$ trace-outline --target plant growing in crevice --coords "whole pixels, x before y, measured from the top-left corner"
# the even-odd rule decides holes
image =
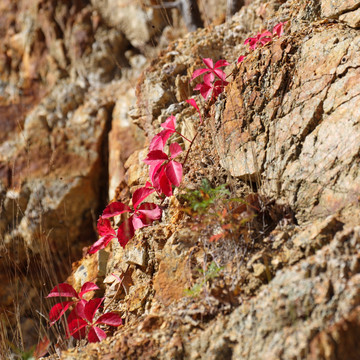
[[[105,248],[108,243],[114,238],[117,238],[121,246],[125,247],[128,242],[134,235],[136,230],[152,224],[152,222],[161,218],[162,211],[158,205],[151,203],[143,202],[148,196],[155,192],[150,183],[146,183],[145,187],[138,189],[133,193],[132,200],[132,208],[120,202],[114,202],[109,204],[104,210],[97,224],[98,232],[102,237],[92,245],[89,251],[90,254],[94,253],[101,249]],[[117,232],[113,229],[108,218],[127,213],[131,214],[127,219],[122,222],[118,228]]]
[[[95,253],[99,250],[105,248],[112,239],[117,238],[121,246],[125,247],[128,242],[134,235],[136,230],[149,225],[161,218],[162,209],[154,203],[142,203],[148,196],[155,192],[162,199],[173,195],[173,187],[179,187],[183,174],[183,167],[187,160],[191,149],[198,134],[198,129],[191,140],[176,130],[176,117],[172,115],[160,126],[164,129],[154,136],[149,145],[149,151],[144,161],[149,167],[149,175],[150,181],[143,187],[135,191],[132,197],[133,209],[121,202],[113,202],[106,207],[98,221],[98,232],[101,238],[90,247],[89,254]],[[211,100],[215,100],[228,83],[226,74],[221,68],[230,65],[226,60],[221,59],[214,63],[211,58],[202,58],[205,68],[201,68],[194,71],[191,77],[190,82],[203,74],[203,81],[194,88],[199,91],[205,100],[211,95]],[[246,44],[253,50],[271,41],[273,37],[282,35],[284,23],[279,23],[273,28],[273,32],[265,31],[245,40]],[[165,153],[164,149],[168,140],[175,133],[190,143],[184,160],[181,164],[174,159],[184,151],[176,141],[169,144],[169,154]],[[108,219],[129,212],[129,217],[121,223],[116,232]],[[199,115],[200,126],[204,122],[200,110],[194,99],[186,99],[187,103],[196,109]],[[245,60],[245,56],[240,56],[237,62]]]
[[[203,178],[201,187],[197,190],[191,190],[187,189],[184,194],[180,195],[182,199],[187,202],[188,205],[192,211],[198,213],[202,213],[206,211],[210,206],[214,204],[215,200],[221,197],[225,197],[230,195],[230,191],[227,189],[225,184],[212,188],[210,182],[205,178]]]
[[[89,300],[84,299],[84,295],[89,292],[94,291],[99,289],[95,283],[90,282],[86,282],[82,287],[79,293],[70,285],[66,283],[59,284],[52,289],[47,297],[47,298],[58,297],[72,298],[72,300],[63,301],[56,304],[52,307],[49,313],[50,326],[60,319],[65,314],[67,310],[71,309],[66,321],[67,327],[67,337],[73,336],[76,339],[80,340],[87,337],[89,342],[97,342],[106,338],[106,333],[98,325],[105,324],[103,325],[117,326],[115,327],[122,325],[122,320],[120,316],[112,312],[108,312],[100,316],[94,322],[94,316],[105,298],[97,298]]]
[[[206,270],[201,269],[197,269],[200,275],[196,283],[189,289],[185,289],[185,294],[191,296],[191,297],[195,297],[199,296],[205,287],[209,282],[210,281],[218,277],[223,269],[223,267],[219,267],[215,262],[212,262],[208,265]]]
[[[107,336],[104,330],[99,327],[99,325],[107,325],[117,327],[122,325],[122,320],[119,315],[111,312],[106,313],[99,316],[94,321],[95,314],[96,314],[104,299],[105,298],[97,298],[89,300],[82,309],[83,313],[73,312],[69,315],[68,320],[68,336],[72,336],[76,339],[79,340],[87,338],[89,342],[98,342],[105,339]]]
[[[279,37],[283,35],[284,31],[284,26],[287,22],[281,22],[276,25],[273,28],[272,32],[266,30],[260,33],[259,33],[254,37],[250,37],[246,39],[244,43],[245,45],[249,45],[249,49],[253,51],[257,48],[261,47],[272,41],[275,36]],[[245,59],[247,55],[242,55],[238,58],[237,63],[241,63]]]
[[[179,196],[183,203],[182,211],[191,216],[193,224],[192,229],[199,232],[207,237],[207,241],[211,242],[234,237],[238,238],[242,237],[247,242],[250,237],[250,231],[248,225],[260,211],[259,198],[258,194],[252,194],[248,195],[244,198],[230,198],[231,194],[226,185],[222,185],[212,188],[207,179],[202,179],[202,186],[197,190],[187,190]]]

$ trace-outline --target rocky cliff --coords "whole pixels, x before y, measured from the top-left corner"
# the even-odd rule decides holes
[[[246,4],[234,17],[219,25],[223,3],[208,11],[200,7],[203,17],[209,16],[208,26],[186,35],[175,11],[163,12],[149,6],[134,6],[129,1],[69,2],[38,1],[33,7],[24,2],[8,2],[1,10],[5,25],[2,29],[1,116],[2,135],[0,156],[2,276],[8,285],[2,290],[2,307],[12,309],[12,294],[18,294],[17,275],[40,274],[26,285],[30,299],[19,313],[24,323],[31,308],[54,284],[54,274],[66,264],[78,259],[68,280],[77,290],[87,281],[97,282],[106,307],[120,314],[125,324],[101,343],[88,345],[65,340],[60,328],[52,328],[52,350],[65,359],[360,359],[357,341],[360,329],[360,222],[360,177],[359,166],[360,142],[360,32],[360,1],[255,0]],[[161,123],[170,115],[176,116],[179,131],[190,139],[198,132],[184,168],[184,178],[174,196],[163,201],[153,198],[163,209],[162,221],[140,230],[124,249],[114,240],[97,254],[81,256],[82,248],[96,241],[95,222],[108,198],[128,202],[131,194],[148,180],[148,167],[143,163],[150,139],[159,131]],[[226,68],[229,84],[216,101],[204,101],[189,82],[194,70],[202,66],[201,58],[225,59],[232,64]],[[284,34],[251,52],[244,44],[245,39],[285,21]],[[192,198],[199,202],[209,199],[209,189],[221,188],[203,213],[191,206]],[[205,121],[200,126],[196,112],[184,101],[192,96],[197,100]],[[237,64],[238,56],[247,53],[245,60]],[[131,19],[144,20],[132,28]],[[148,62],[160,48],[162,53]],[[123,279],[121,285],[111,273]],[[186,151],[189,145],[178,140]]]

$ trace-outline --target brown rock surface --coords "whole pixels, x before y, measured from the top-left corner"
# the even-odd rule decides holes
[[[284,38],[261,51],[261,62],[254,61],[259,54],[255,52],[246,59],[228,90],[228,99],[225,103],[222,119],[218,119],[215,112],[214,135],[222,165],[234,176],[246,177],[259,181],[266,194],[279,198],[283,197],[295,210],[298,221],[305,221],[316,215],[324,216],[344,207],[357,202],[360,180],[357,174],[356,165],[360,148],[360,133],[358,123],[359,90],[357,85],[359,76],[357,65],[359,37],[356,31],[333,26],[326,30],[312,31],[300,47]],[[241,139],[241,146],[232,139]],[[240,101],[230,101],[237,98],[242,94]]]
[[[162,223],[138,232],[129,249],[130,255],[112,250],[107,274],[116,269],[123,275],[132,268],[130,288],[118,295],[112,309],[120,311],[127,322],[113,337],[98,345],[87,346],[86,350],[74,349],[63,354],[64,359],[95,357],[110,358],[119,350],[117,358],[198,359],[336,359],[359,357],[357,347],[359,292],[359,198],[360,194],[359,159],[360,145],[359,110],[359,33],[347,25],[329,20],[356,11],[357,2],[340,3],[325,0],[320,3],[303,1],[255,2],[245,7],[227,23],[199,31],[175,43],[144,72],[137,85],[137,108],[130,114],[150,138],[158,131],[159,124],[171,114],[176,116],[179,128],[188,138],[194,135],[198,118],[183,102],[193,92],[187,84],[194,69],[201,67],[201,57],[234,60],[246,50],[241,44],[245,38],[280,21],[288,21],[283,36],[249,54],[241,65],[229,67],[226,72],[232,76],[229,86],[214,104],[205,104],[199,99],[207,124],[199,128],[200,136],[191,153],[183,187],[198,188],[203,176],[216,185],[226,183],[238,197],[255,188],[261,195],[262,211],[250,224],[255,233],[240,232],[214,243],[207,241],[220,230],[211,214],[188,216],[180,211],[183,205],[174,200],[166,202]],[[136,180],[144,177],[143,165],[139,164],[145,152],[140,150],[131,157],[126,166],[130,187],[140,185]],[[111,299],[116,293],[111,288],[104,291]],[[247,235],[253,238],[253,247],[246,245]],[[263,229],[256,219],[263,219]],[[262,229],[255,235],[257,225]]]
[[[143,162],[148,149],[142,148],[143,134],[133,124],[144,130],[148,140],[160,130],[159,126],[171,113],[176,117],[179,131],[189,138],[198,135],[184,169],[185,176],[174,196],[163,201],[152,194],[151,199],[164,209],[161,221],[140,230],[123,250],[114,238],[106,248],[93,255],[87,255],[73,265],[73,272],[68,281],[78,289],[85,281],[95,281],[101,288],[106,309],[119,313],[126,323],[100,344],[77,343],[74,348],[59,339],[61,359],[326,359],[357,359],[360,297],[359,159],[360,143],[359,32],[353,24],[359,2],[274,0],[270,1],[255,0],[249,3],[233,18],[219,26],[213,25],[176,40],[151,63],[138,79],[135,107],[132,86],[121,80],[108,83],[113,67],[98,68],[96,44],[99,25],[123,35],[133,44],[137,43],[122,26],[109,4],[133,6],[127,1],[92,1],[98,5],[105,3],[109,5],[94,14],[90,5],[77,9],[70,38],[78,43],[68,55],[72,65],[67,79],[59,80],[45,99],[36,93],[37,105],[30,113],[27,108],[18,113],[25,118],[23,128],[14,131],[23,142],[5,136],[1,194],[6,215],[0,228],[7,233],[10,209],[17,207],[24,214],[6,236],[14,232],[35,248],[35,237],[25,238],[36,222],[40,189],[41,216],[56,235],[54,245],[65,230],[76,240],[80,235],[89,210],[101,201],[100,192],[104,190],[124,202],[129,201],[129,194],[147,181],[147,168]],[[197,114],[183,101],[193,95],[194,81],[189,84],[191,73],[202,66],[204,56],[234,62],[225,70],[230,83],[216,101],[205,102],[197,96],[205,122],[199,126]],[[204,177],[213,188],[224,184],[231,195],[220,194],[204,213],[193,209],[183,195],[204,185]],[[286,20],[285,34],[248,54],[244,62],[236,66],[237,57],[247,51],[243,43],[246,38]],[[125,57],[133,67],[133,74],[138,74],[144,59],[131,48]],[[68,216],[62,209],[70,200],[75,203],[70,209],[71,219],[58,228],[55,215]],[[13,161],[24,151],[36,155],[39,161],[28,164]],[[110,168],[109,189],[99,187],[102,169]],[[109,132],[109,158],[101,149]],[[148,34],[139,40],[147,42],[154,34],[147,27]],[[133,7],[144,14],[154,14],[149,9]],[[23,172],[12,172],[11,161]],[[204,186],[199,194],[208,200]],[[220,240],[208,241],[219,234]],[[105,126],[112,118],[112,128]],[[96,22],[94,15],[105,21]],[[121,76],[128,74],[122,67]],[[83,211],[80,218],[75,211]],[[57,156],[57,147],[63,156]],[[26,182],[22,177],[26,169]]]
[[[322,16],[330,18],[335,17],[339,15],[340,14],[354,10],[360,7],[360,2],[357,0],[352,0],[342,1],[340,2],[336,0],[322,0],[321,2],[321,6]]]
[[[43,298],[55,282],[64,281],[71,267],[71,262],[81,257],[83,247],[89,245],[96,239],[95,230],[96,219],[110,196],[114,198],[118,186],[124,179],[124,165],[128,157],[143,143],[143,135],[131,124],[128,112],[135,99],[132,85],[147,60],[131,43],[122,30],[109,25],[101,15],[102,11],[112,12],[115,4],[109,4],[110,9],[99,8],[87,1],[68,1],[38,0],[31,3],[21,0],[0,3],[0,262],[2,286],[0,293],[0,307],[5,310],[1,323],[9,320],[16,332],[10,333],[9,341],[20,337],[16,335],[23,323],[25,347],[37,341],[35,332],[26,325],[38,310],[47,315],[49,304],[40,309]],[[153,38],[162,36],[159,30]],[[147,48],[157,51],[151,44]],[[18,281],[24,285],[19,289]],[[16,316],[19,328],[15,326]]]

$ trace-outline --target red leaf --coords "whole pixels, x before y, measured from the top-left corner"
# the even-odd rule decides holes
[[[171,159],[173,159],[177,156],[183,151],[181,147],[178,143],[172,143],[169,148],[171,156]]]
[[[259,43],[260,41],[261,45],[264,45],[272,40],[272,38],[266,37],[262,37],[261,39],[260,37]]]
[[[210,71],[207,69],[201,68],[203,69],[199,69],[194,71],[192,76],[190,80],[191,81],[198,77],[199,76],[205,73],[207,73]]]
[[[219,94],[224,90],[224,88],[228,83],[227,81],[219,80],[218,80],[213,83],[211,83],[209,77],[205,74],[203,83],[198,84],[194,89],[195,90],[200,90],[200,92],[204,99],[207,99],[212,91],[213,91],[213,97],[216,99]],[[201,115],[199,111],[200,116],[201,118]]]
[[[226,75],[224,71],[220,69],[215,69],[214,71],[216,75],[221,79],[219,80],[226,81]]]
[[[217,82],[216,80],[214,84],[213,85],[213,94],[214,98],[217,98],[219,94],[223,92],[226,85],[228,85],[228,82],[219,80]]]
[[[200,92],[200,93],[204,99],[207,99],[211,93],[212,89],[213,88],[209,85],[205,83],[198,83],[194,88],[194,90],[199,90]]]
[[[69,321],[68,326],[68,337],[72,336],[76,339],[80,340],[85,338],[86,336],[86,327],[88,324],[86,321],[80,318],[74,318],[73,320]]]
[[[134,229],[135,230],[151,225],[153,221],[158,220],[161,218],[162,211],[161,210],[158,205],[157,205],[153,203],[142,203],[136,213],[132,216],[132,222]]]
[[[195,108],[198,112],[200,111],[197,105],[195,100],[193,99],[188,99],[185,101]]]
[[[158,175],[159,177],[160,168],[162,167],[162,163],[159,163],[155,165],[151,165],[149,169],[149,176],[151,181],[152,181],[154,188],[158,191],[159,186],[159,182]]]
[[[237,63],[241,63],[245,58],[247,56],[242,55],[238,58]]]
[[[256,45],[258,40],[257,38],[253,38],[249,37],[251,38],[247,38],[244,43],[245,45],[248,44],[249,44],[250,49],[254,50],[256,47]]]
[[[161,150],[162,151],[168,139],[174,132],[174,131],[167,129],[166,129],[155,135],[151,142],[149,146],[149,151],[157,150]]]
[[[154,165],[160,162],[161,163],[168,159],[168,155],[163,152],[164,151],[158,150],[152,150],[154,151],[150,151],[147,155],[147,158],[143,161],[147,164],[150,165]]]
[[[117,326],[115,327],[122,325],[122,320],[120,316],[112,312],[108,312],[99,317],[95,324],[104,324],[112,326]]]
[[[219,60],[216,62],[214,67],[215,69],[218,68],[230,65],[227,61],[223,59],[224,60]]]
[[[178,186],[180,185],[182,177],[182,164],[179,163],[174,161],[172,161],[168,163],[166,167],[166,175],[167,177],[173,185]]]
[[[275,35],[276,34],[279,38],[282,34],[283,36],[284,31],[283,28],[286,22],[282,22],[278,23],[278,24],[274,26],[273,31],[273,35]]]
[[[58,303],[53,306],[50,310],[49,314],[50,326],[52,326],[56,321],[60,319],[60,318],[66,311],[69,307],[69,306],[75,302],[71,301],[63,301],[65,302]]]
[[[161,128],[162,127],[165,129],[172,130],[170,131],[175,132],[176,124],[176,120],[175,116],[171,115],[171,116],[167,118],[165,122],[161,124]]]
[[[214,81],[214,75],[218,76],[221,80],[225,81],[226,77],[226,75],[223,70],[219,69],[221,67],[228,66],[229,64],[227,61],[222,59],[216,62],[214,67],[212,59],[208,58],[204,58],[206,59],[203,59],[204,64],[208,67],[210,72],[211,72],[210,80],[211,82]]]
[[[202,60],[205,65],[210,69],[213,69],[214,65],[213,67],[213,60],[210,58],[203,58]]]
[[[83,299],[79,301],[76,304],[74,309],[70,315],[69,314],[68,320],[68,322],[70,317],[71,319],[71,314],[74,315],[75,315],[74,317],[86,318],[85,315],[85,311],[84,313],[85,306],[89,302]],[[72,314],[73,313],[74,311],[74,314]]]
[[[72,297],[79,298],[77,293],[74,288],[70,285],[66,283],[62,283],[57,285],[52,289],[47,297],[47,298],[52,297],[58,297],[56,296],[63,297]]]
[[[78,302],[74,307],[72,311],[69,314],[67,318],[67,324],[68,324],[75,319],[76,319],[80,318],[85,319],[85,314],[84,316],[83,310],[83,308],[81,312],[81,304],[80,307],[80,315],[79,313],[77,309],[78,309],[78,304],[81,302]],[[86,305],[87,301],[84,300],[79,300],[85,302]]]
[[[122,247],[124,248],[130,239],[134,236],[135,232],[132,222],[132,219],[133,215],[126,220],[122,223],[120,225],[118,229],[117,236],[119,242]]]
[[[103,236],[110,234],[114,234],[115,236],[115,231],[112,227],[110,221],[101,217],[98,219],[97,226],[98,235]]]
[[[107,218],[116,216],[126,212],[131,212],[131,209],[126,205],[120,202],[112,202],[114,203],[110,203],[104,210],[102,216],[102,218]]]
[[[141,214],[141,219],[145,218],[149,219],[145,221],[146,224],[150,222],[151,223],[156,220],[158,220],[161,218],[161,214],[162,212],[158,205],[151,203],[142,203],[139,208],[138,213]]]
[[[102,237],[93,244],[90,248],[88,252],[90,254],[96,253],[98,251],[106,247],[111,240],[117,236],[115,235],[110,234]]]
[[[155,191],[155,189],[153,189],[147,186],[146,186],[136,190],[133,194],[132,198],[133,206],[135,210],[142,201]]]
[[[99,342],[103,340],[107,337],[105,331],[95,326],[94,326],[90,328],[88,335],[88,341],[91,343]]]
[[[207,69],[203,68],[201,69],[195,70],[192,76],[190,81],[203,74],[208,73],[209,73],[209,78],[211,82],[214,81],[214,75],[218,76],[220,79],[225,81],[226,77],[225,73],[221,70],[218,68],[223,67],[229,65],[229,63],[225,60],[220,60],[216,62],[215,67],[213,64],[213,60],[210,58],[204,58],[202,59],[203,63],[207,66]]]
[[[79,292],[79,296],[81,299],[83,295],[88,292],[98,290],[99,288],[95,283],[89,282],[85,282],[81,288],[81,291]]]
[[[96,299],[92,299],[85,304],[84,311],[85,317],[91,324],[93,321],[93,319],[96,312],[100,306],[104,299],[105,298],[94,298]]]
[[[261,33],[259,39],[266,37],[270,37],[270,39],[271,39],[273,35],[270,31],[266,30],[265,31]]]
[[[266,30],[264,32],[260,33],[259,32],[255,38],[249,38],[245,40],[244,44],[249,44],[250,49],[254,50],[259,44],[260,46],[264,45],[272,40],[272,33]]]
[[[132,218],[132,222],[135,232],[138,229],[140,229],[146,226],[148,226],[148,224],[147,224],[142,221],[141,216],[134,214]]]
[[[172,187],[170,182],[165,172],[165,168],[163,167],[162,167],[159,174],[159,192],[163,194],[168,197],[171,196],[172,196]]]
[[[203,121],[202,118],[201,113],[194,99],[187,99],[186,102],[190,104],[192,106],[198,111],[200,119],[200,123],[201,125]]]

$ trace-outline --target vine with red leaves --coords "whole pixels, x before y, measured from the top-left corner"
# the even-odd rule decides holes
[[[144,202],[147,197],[154,193],[162,200],[173,195],[173,189],[180,185],[183,175],[183,167],[187,160],[189,153],[198,133],[196,132],[192,141],[176,130],[176,117],[172,115],[160,126],[164,129],[154,136],[149,145],[149,151],[144,161],[149,167],[149,175],[150,181],[146,182],[145,186],[138,189],[132,194],[132,206],[116,201],[107,205],[97,223],[97,230],[100,237],[90,248],[88,253],[93,254],[107,246],[112,239],[117,239],[120,245],[124,248],[133,237],[138,229],[152,225],[154,221],[160,220],[162,216],[162,210],[160,206],[154,203]],[[98,326],[102,324],[116,327],[122,325],[122,320],[120,316],[110,311],[94,318],[102,303],[105,298],[97,298],[86,301],[83,297],[86,293],[100,289],[95,284],[87,281],[78,293],[71,285],[64,283],[59,284],[53,288],[47,297],[68,297],[73,299],[56,303],[51,309],[49,314],[50,326],[60,319],[68,309],[71,309],[67,319],[68,337],[72,336],[76,339],[83,339],[87,338],[89,342],[97,342],[106,338],[106,332]],[[195,70],[191,77],[190,82],[202,75],[204,80],[195,86],[193,90],[199,90],[202,97],[206,100],[211,96],[210,100],[214,101],[224,90],[228,83],[226,74],[221,68],[231,65],[225,60],[220,58],[215,64],[211,58],[202,58],[203,63],[206,67]],[[285,22],[281,22],[274,27],[272,32],[267,30],[245,40],[244,44],[249,45],[249,49],[253,51],[272,41],[274,37],[283,35]],[[174,160],[184,151],[177,142],[169,143],[168,153],[164,151],[166,145],[171,136],[176,133],[190,143],[184,161],[181,163]],[[128,213],[129,215],[118,227],[116,231],[111,224],[109,218]],[[199,115],[199,124],[204,124],[200,109],[194,99],[187,99],[187,103],[196,109]],[[244,61],[247,55],[242,55],[237,59],[238,64]]]

